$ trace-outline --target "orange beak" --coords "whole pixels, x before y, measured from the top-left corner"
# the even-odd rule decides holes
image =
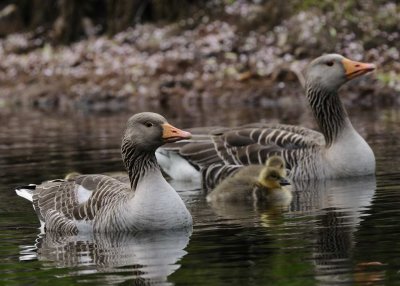
[[[350,60],[346,58],[342,59],[342,63],[344,67],[346,76],[348,80],[355,78],[369,72],[377,68],[374,64],[358,62]]]
[[[163,125],[162,123],[163,133],[162,139],[163,137],[164,142],[168,143],[175,142],[180,140],[187,139],[191,138],[191,133],[179,129],[167,123],[164,123]]]

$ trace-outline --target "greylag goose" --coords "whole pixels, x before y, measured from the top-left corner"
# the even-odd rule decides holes
[[[291,191],[284,187],[290,183],[285,179],[286,174],[285,163],[279,156],[272,156],[267,161],[265,165],[250,165],[242,167],[238,172],[222,181],[207,197],[207,201],[211,202],[214,201],[237,202],[255,201],[259,202],[263,201],[274,205],[279,204],[286,205],[291,202],[292,196]]]
[[[210,128],[194,130],[192,139],[174,144],[170,144],[158,150],[156,154],[162,168],[173,178],[195,180],[201,179],[201,173],[209,175],[209,172],[198,172],[214,164],[233,165],[263,164],[268,157],[275,154],[284,158],[286,165],[289,170],[289,177],[293,180],[305,180],[313,178],[337,178],[375,174],[375,159],[374,154],[370,147],[352,126],[346,111],[339,97],[338,90],[346,82],[369,72],[375,69],[375,65],[353,61],[337,54],[327,54],[312,61],[307,68],[305,74],[306,83],[305,87],[306,95],[321,133],[304,127],[279,124],[251,124],[234,128]],[[210,177],[204,178],[208,180],[214,180]],[[173,172],[180,169],[179,173]]]
[[[122,158],[128,172],[130,184],[106,175],[75,175],[68,179],[47,181],[39,185],[32,185],[16,189],[18,195],[31,201],[40,220],[43,231],[48,230],[63,233],[110,232],[123,232],[149,230],[174,229],[192,227],[192,218],[181,198],[167,182],[162,175],[155,157],[155,149],[167,142],[173,142],[189,138],[191,134],[176,128],[169,124],[164,117],[155,113],[145,112],[134,115],[128,120],[126,129],[122,142]]]

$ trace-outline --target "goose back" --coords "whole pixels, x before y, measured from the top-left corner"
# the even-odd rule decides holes
[[[246,125],[231,129],[219,130],[210,134],[207,141],[203,140],[201,144],[189,141],[179,149],[179,153],[193,163],[202,167],[217,163],[233,165],[263,164],[268,157],[282,152],[284,150],[293,150],[305,148],[323,146],[324,144],[324,139],[321,133],[305,128],[287,125],[273,124],[255,124],[251,125]],[[164,149],[175,150],[167,145]]]

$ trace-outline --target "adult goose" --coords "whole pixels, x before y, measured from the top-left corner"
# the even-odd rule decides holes
[[[155,150],[165,143],[190,138],[191,134],[173,127],[159,114],[144,112],[132,116],[128,121],[126,130],[122,142],[122,158],[128,172],[130,184],[106,175],[81,175],[77,174],[68,179],[47,181],[39,185],[30,185],[16,190],[18,195],[31,201],[36,212],[41,222],[42,230],[53,231],[72,234],[90,232],[121,232],[186,228],[190,228],[192,224],[192,218],[181,198],[167,182],[162,175],[155,157]]]
[[[353,61],[337,54],[328,54],[313,60],[306,69],[305,76],[306,82],[305,87],[306,95],[321,132],[297,126],[278,124],[251,124],[234,128],[207,128],[194,130],[192,139],[175,144],[170,144],[159,150],[156,154],[161,166],[171,177],[181,179],[202,179],[199,170],[205,170],[211,165],[219,164],[226,165],[236,165],[261,164],[271,155],[276,154],[284,158],[291,179],[298,180],[305,180],[313,178],[337,178],[373,174],[375,170],[375,160],[374,153],[366,142],[353,127],[338,94],[339,88],[348,81],[375,69],[375,65]],[[213,180],[212,176],[204,178],[208,180]],[[201,173],[206,174],[211,173],[206,171]]]
[[[236,202],[240,203],[247,202],[264,202],[273,205],[288,205],[292,199],[291,191],[284,186],[291,184],[286,179],[286,173],[285,164],[282,158],[278,156],[272,156],[267,161],[265,165],[250,165],[242,167],[241,169],[232,176],[226,178],[211,192],[207,196],[207,201],[211,202],[215,201],[232,202]]]

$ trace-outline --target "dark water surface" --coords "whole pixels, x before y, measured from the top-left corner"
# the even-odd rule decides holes
[[[295,186],[293,201],[288,209],[271,209],[252,206],[233,207],[227,206],[219,207],[208,205],[201,191],[194,185],[172,182],[193,214],[195,225],[192,233],[169,233],[130,235],[124,234],[63,237],[52,235],[39,236],[38,220],[29,202],[15,195],[14,188],[19,185],[62,177],[70,171],[93,173],[122,170],[119,147],[121,135],[126,121],[131,114],[126,113],[116,115],[75,113],[50,113],[28,110],[0,110],[0,285],[64,285],[85,284],[102,285],[106,284],[143,285],[154,283],[165,285],[400,285],[400,112],[396,110],[348,110],[354,126],[367,140],[375,152],[377,163],[377,176],[347,180],[304,183]],[[286,108],[259,108],[232,106],[221,109],[217,106],[211,105],[198,108],[169,108],[162,111],[171,123],[182,128],[205,125],[234,125],[258,121],[277,121],[316,127],[308,112],[301,108],[290,110]]]

